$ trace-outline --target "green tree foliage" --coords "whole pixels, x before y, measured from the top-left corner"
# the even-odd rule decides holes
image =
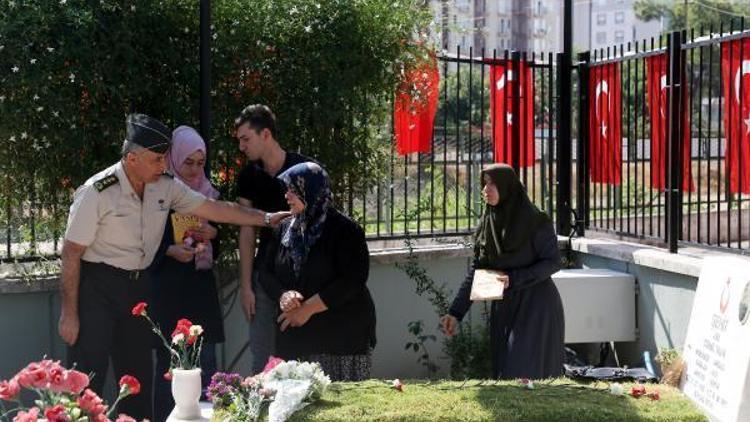
[[[706,31],[710,28],[717,32],[723,23],[725,31],[729,29],[733,18],[736,22],[736,29],[739,29],[740,20],[741,16],[750,16],[750,3],[745,1],[729,0],[692,0],[688,2],[665,0],[637,0],[634,4],[634,10],[637,17],[645,21],[658,20],[664,17],[668,23],[668,30],[696,29],[696,31],[704,27]]]
[[[21,206],[32,198],[38,203],[61,203],[65,211],[72,189],[94,173],[117,160],[124,135],[124,117],[130,112],[138,111],[159,118],[172,127],[181,124],[198,126],[199,78],[199,8],[193,0],[66,0],[44,1],[0,0],[0,209]],[[240,165],[239,152],[232,135],[232,120],[246,104],[268,103],[278,115],[281,144],[319,159],[327,166],[339,193],[344,187],[364,188],[375,172],[365,179],[360,169],[364,164],[377,169],[391,141],[386,100],[390,98],[404,71],[426,56],[424,31],[431,16],[420,0],[217,0],[213,2],[212,51],[212,97],[213,131],[210,148],[215,180],[227,194]]]

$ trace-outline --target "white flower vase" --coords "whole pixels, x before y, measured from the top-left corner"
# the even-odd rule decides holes
[[[172,393],[175,403],[175,408],[172,415],[179,420],[192,420],[199,419],[201,415],[200,412],[199,401],[201,394],[201,368],[196,368],[192,369],[172,369]]]

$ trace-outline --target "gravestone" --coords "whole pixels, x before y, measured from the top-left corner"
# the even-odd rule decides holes
[[[750,420],[750,261],[738,258],[710,258],[705,260],[696,291],[683,354],[686,366],[681,382],[682,391],[702,408],[713,421],[730,422]]]

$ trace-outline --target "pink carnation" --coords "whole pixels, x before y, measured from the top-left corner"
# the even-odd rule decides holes
[[[88,413],[93,416],[97,416],[106,412],[107,406],[103,404],[103,401],[96,393],[89,389],[86,389],[82,395],[78,397],[77,402],[80,408],[84,411]]]
[[[135,419],[125,414],[121,414],[117,416],[116,422],[137,422]]]
[[[0,400],[11,401],[15,400],[20,392],[20,386],[16,377],[15,377],[10,380],[6,381],[0,381]]]
[[[68,392],[68,386],[66,382],[65,369],[58,365],[48,367],[47,374],[48,388],[55,392]]]
[[[66,390],[72,393],[77,395],[81,393],[89,385],[90,379],[86,374],[76,370],[66,370],[65,373],[65,380]]]
[[[17,374],[18,383],[21,387],[28,388],[46,388],[48,381],[48,367],[51,366],[52,361],[43,361],[39,362],[33,362],[28,365]]]
[[[261,374],[265,374],[269,372],[275,368],[275,367],[284,362],[284,360],[280,358],[274,356],[270,356]]]
[[[32,407],[28,412],[24,411],[19,411],[15,417],[14,416],[13,422],[37,422],[40,410],[36,407]]]

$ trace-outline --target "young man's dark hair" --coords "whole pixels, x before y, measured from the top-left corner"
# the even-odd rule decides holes
[[[234,122],[234,128],[236,129],[246,123],[255,131],[259,132],[263,129],[268,129],[273,137],[276,138],[276,118],[274,114],[268,106],[261,104],[254,104],[244,108]]]

